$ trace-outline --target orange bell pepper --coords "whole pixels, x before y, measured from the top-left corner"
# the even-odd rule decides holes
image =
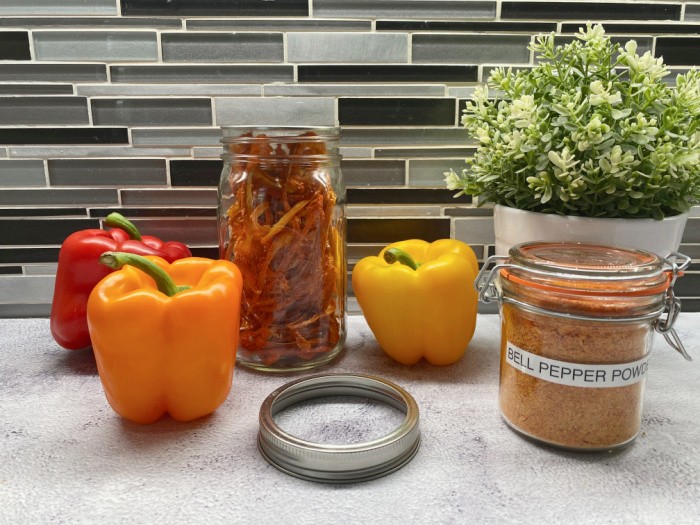
[[[123,252],[106,252],[100,258],[101,263],[118,270],[109,274],[96,285],[88,300],[87,313],[88,325],[99,374],[108,402],[116,412],[125,418],[140,423],[152,423],[168,412],[175,420],[188,421],[213,412],[227,397],[231,387],[239,333],[242,276],[236,265],[228,261],[193,257],[181,259],[170,264],[156,256],[143,257]]]
[[[433,365],[447,365],[455,363],[463,356],[475,331],[478,299],[473,283],[478,271],[477,259],[471,248],[459,240],[443,239],[430,243],[416,238],[391,244],[382,250],[378,256],[365,257],[356,264],[352,273],[353,290],[367,322],[382,349],[393,359],[405,365],[412,365],[424,358]]]

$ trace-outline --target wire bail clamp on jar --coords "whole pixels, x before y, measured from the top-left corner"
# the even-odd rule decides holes
[[[603,322],[624,322],[632,320],[628,317],[596,317],[555,311],[505,296],[497,284],[497,277],[511,270],[521,270],[536,278],[546,278],[555,275],[551,270],[544,270],[529,266],[527,267],[512,262],[512,256],[522,247],[526,248],[539,245],[541,243],[526,243],[511,248],[509,256],[495,255],[488,258],[483,265],[474,282],[480,300],[486,304],[496,302],[500,308],[504,302],[510,303],[529,311],[564,318],[582,320],[593,320]],[[663,335],[668,344],[683,356],[687,360],[691,362],[692,358],[687,352],[674,327],[676,321],[681,310],[681,302],[674,292],[674,285],[677,279],[691,263],[691,258],[683,254],[674,252],[663,258],[657,258],[663,265],[652,275],[667,274],[668,281],[662,305],[656,310],[641,316],[635,316],[634,320],[653,319],[654,330]],[[622,277],[622,280],[636,278],[632,277]],[[567,243],[572,246],[581,243]]]
[[[664,319],[660,318],[655,321],[655,330],[663,335],[668,344],[677,351],[688,361],[692,361],[692,357],[688,354],[677,333],[673,327],[678,316],[681,310],[681,303],[680,299],[676,297],[673,288],[676,280],[691,263],[691,258],[683,254],[674,252],[663,259],[664,263],[670,266],[671,276],[670,282],[666,294],[663,315],[665,315]]]
[[[515,266],[505,263],[510,259],[506,256],[495,255],[488,258],[480,270],[474,282],[474,286],[477,291],[479,299],[484,303],[489,304],[495,301],[501,306],[503,297],[496,285],[495,280],[500,269],[507,268]],[[493,263],[493,268],[489,269]]]

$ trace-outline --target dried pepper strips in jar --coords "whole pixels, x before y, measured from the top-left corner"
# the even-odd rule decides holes
[[[285,136],[249,131],[227,141],[228,151],[220,191],[221,205],[220,216],[223,238],[221,242],[222,258],[235,261],[244,276],[240,339],[238,357],[242,364],[264,370],[309,368],[328,361],[340,350],[344,336],[345,294],[345,227],[344,200],[339,202],[334,186],[342,186],[336,155],[328,151],[327,137],[311,131]]]

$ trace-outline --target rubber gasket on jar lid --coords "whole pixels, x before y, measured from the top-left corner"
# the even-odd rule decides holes
[[[391,473],[406,465],[416,454],[420,445],[419,412],[417,404],[411,395],[396,384],[375,376],[352,374],[319,374],[290,382],[271,393],[262,404],[260,411],[260,428],[258,436],[258,445],[261,453],[268,462],[283,472],[296,477],[312,481],[331,483],[351,483],[371,480]],[[406,415],[401,424],[387,435],[367,442],[348,444],[331,444],[310,442],[291,435],[282,430],[274,420],[274,416],[289,407],[303,401],[330,396],[354,396],[378,400],[401,411]]]

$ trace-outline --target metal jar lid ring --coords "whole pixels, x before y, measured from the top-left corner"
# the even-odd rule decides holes
[[[260,423],[258,442],[260,451],[267,461],[280,470],[293,476],[312,481],[332,483],[346,483],[366,481],[391,473],[408,463],[415,455],[420,445],[419,414],[418,406],[412,396],[396,384],[375,376],[352,374],[319,374],[290,382],[271,393],[262,404],[259,417]],[[394,430],[385,436],[362,443],[346,444],[330,444],[309,442],[286,433],[275,423],[274,416],[288,407],[304,401],[329,396],[355,396],[377,400],[398,409],[406,415],[402,423]]]

